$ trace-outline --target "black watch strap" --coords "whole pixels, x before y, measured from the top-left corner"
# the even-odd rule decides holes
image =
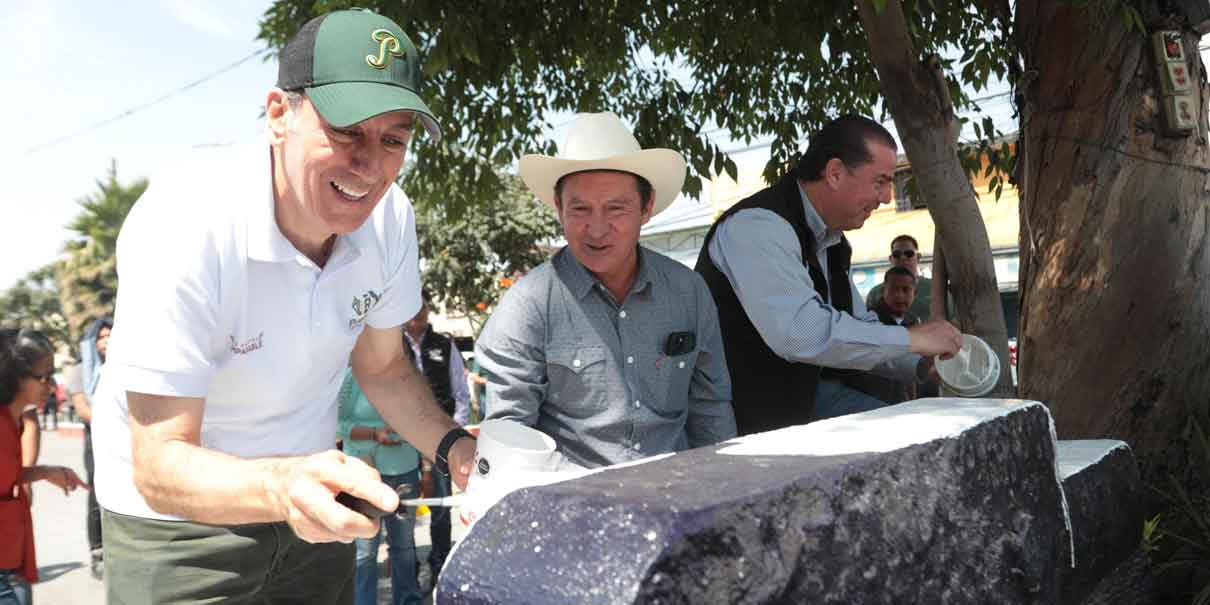
[[[464,437],[475,439],[470,433],[461,427],[457,427],[448,431],[437,447],[435,454],[434,466],[437,471],[446,477],[450,476],[448,464],[448,458],[449,450],[456,441]]]

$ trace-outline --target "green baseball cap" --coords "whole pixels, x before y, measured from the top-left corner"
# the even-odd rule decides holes
[[[303,90],[322,117],[335,127],[347,127],[384,113],[401,110],[415,112],[432,138],[439,141],[441,132],[433,113],[419,96],[421,72],[419,54],[413,43],[392,20],[367,10],[340,10],[319,16],[306,23],[287,44],[279,56],[279,73],[277,87],[286,90]]]

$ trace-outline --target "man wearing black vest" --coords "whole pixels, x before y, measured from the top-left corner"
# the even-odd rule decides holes
[[[897,146],[889,132],[870,118],[852,115],[836,118],[815,134],[794,172],[722,213],[707,235],[695,269],[704,276],[717,305],[733,390],[733,402],[739,434],[749,434],[882,407],[885,403],[844,384],[855,369],[907,380],[925,378],[929,364],[920,356],[951,355],[960,349],[961,335],[948,321],[932,321],[908,328],[882,325],[875,314],[867,310],[850,277],[850,247],[842,231],[860,228],[878,206],[890,202]]]
[[[404,349],[408,357],[426,377],[437,404],[460,425],[465,425],[469,415],[469,391],[465,376],[463,360],[450,336],[434,331],[428,320],[431,299],[427,290],[421,290],[422,303],[419,312],[410,320],[404,324]],[[448,507],[432,507],[430,522],[431,548],[428,559],[434,582],[451,548],[451,525]],[[432,497],[442,497],[451,495],[449,476],[429,471],[426,475],[431,476]]]

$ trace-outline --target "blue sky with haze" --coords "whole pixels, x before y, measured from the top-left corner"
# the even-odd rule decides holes
[[[6,0],[0,19],[0,78],[6,93],[0,97],[0,127],[8,141],[0,150],[0,213],[7,228],[0,244],[0,289],[7,288],[24,274],[55,259],[69,234],[63,227],[78,211],[77,199],[96,191],[96,180],[105,176],[112,158],[117,161],[119,179],[125,182],[153,174],[166,162],[186,154],[193,146],[253,141],[264,132],[260,117],[264,95],[276,78],[276,63],[256,58],[172,98],[110,124],[47,147],[45,143],[77,132],[215,72],[264,47],[255,37],[259,19],[270,0],[182,0],[91,2],[56,0]]]

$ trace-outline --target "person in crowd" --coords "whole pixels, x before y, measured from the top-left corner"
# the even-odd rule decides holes
[[[916,276],[916,296],[911,308],[911,313],[922,321],[930,320],[930,310],[932,286],[931,279],[920,275],[919,264],[921,257],[917,240],[912,235],[903,234],[895,237],[891,242],[891,251],[888,259],[892,267],[902,267]],[[882,300],[883,284],[878,284],[867,293],[866,300],[866,307],[872,309]]]
[[[422,290],[420,310],[404,326],[404,350],[408,358],[426,379],[438,404],[459,426],[467,424],[470,410],[470,396],[463,361],[453,339],[449,335],[436,332],[429,322],[431,299],[427,290]],[[437,577],[451,548],[451,521],[448,507],[430,507],[430,530],[431,547],[428,558],[432,579]],[[431,486],[428,495],[434,497],[450,496],[452,491],[448,476],[428,470],[423,480],[426,486]]]
[[[37,481],[46,481],[63,489],[66,494],[86,484],[69,468],[60,466],[22,465],[21,432],[26,429],[20,419],[24,406],[40,404],[52,389],[50,379],[54,372],[54,356],[52,344],[42,333],[30,330],[0,329],[0,537],[0,605],[29,605],[33,602],[30,584],[38,580],[32,520],[28,497],[21,484]]]
[[[92,407],[91,400],[96,390],[105,360],[109,338],[112,328],[112,319],[107,317],[95,320],[89,324],[79,345],[81,362],[69,375],[68,387],[73,405],[84,424],[84,462],[90,489],[86,515],[86,525],[90,551],[90,571],[94,578],[100,580],[104,576],[103,543],[100,508],[96,498],[92,430]]]
[[[915,285],[917,276],[906,268],[897,266],[886,271],[881,289],[881,299],[871,308],[883,325],[910,327],[918,324],[922,321],[911,312],[912,303],[916,294]],[[888,403],[899,403],[916,398],[918,386],[914,376],[912,380],[900,380],[879,376],[869,375],[868,389],[862,391]]]
[[[359,387],[350,368],[345,374],[339,394],[339,426],[344,452],[366,462],[380,473],[382,481],[402,496],[417,497],[420,493],[419,452],[390,428]],[[414,515],[391,515],[381,517],[387,538],[393,605],[418,605],[423,599],[417,577],[417,557],[414,539]],[[372,538],[356,538],[355,605],[378,605],[378,551],[382,533],[381,529]]]
[[[567,245],[508,289],[479,336],[475,355],[488,378],[489,419],[507,419],[532,426],[552,437],[563,456],[578,466],[597,467],[716,443],[736,435],[730,385],[715,305],[701,278],[679,263],[638,245],[641,226],[670,205],[681,191],[687,169],[681,154],[669,149],[642,149],[629,129],[612,113],[578,115],[559,157],[527,155],[520,162],[520,176],[534,194],[558,213]]]
[[[884,275],[884,279],[881,285],[881,297],[870,309],[877,314],[880,321],[886,325],[896,325],[908,327],[921,323],[921,319],[912,312],[912,308],[916,293],[915,285],[918,277],[905,267],[891,267]]]
[[[97,497],[102,508],[105,584],[109,602],[127,605],[174,602],[353,603],[356,538],[371,538],[380,528],[368,507],[394,512],[400,499],[372,467],[333,448],[338,429],[337,397],[346,366],[383,419],[459,485],[464,485],[476,450],[474,438],[443,413],[403,352],[401,326],[420,306],[419,266],[413,207],[397,183],[413,132],[422,128],[435,138],[441,131],[421,97],[419,52],[395,21],[366,10],[337,10],[308,21],[279,52],[278,83],[265,96],[266,140],[248,148],[202,153],[156,177],[128,214],[117,240],[118,286],[113,328],[92,411]]]
[[[59,401],[57,397],[56,389],[57,383],[52,375],[50,384],[51,388],[50,391],[42,404],[42,426],[44,430],[51,431],[56,431],[58,427],[58,423]]]
[[[831,121],[812,137],[807,150],[792,173],[722,213],[708,232],[696,265],[717,303],[732,385],[739,434],[749,434],[882,407],[886,403],[845,383],[852,370],[870,370],[903,380],[923,379],[929,364],[922,356],[955,354],[960,346],[960,333],[946,321],[929,322],[907,328],[883,325],[867,310],[852,280],[850,265],[851,248],[842,232],[859,228],[878,206],[890,202],[897,146],[893,137],[878,123],[864,116],[846,115]]]
[[[467,377],[468,381],[471,386],[472,400],[472,412],[473,420],[477,422],[483,419],[486,415],[488,407],[487,391],[486,386],[488,381],[477,357],[471,359],[471,366],[468,372]]]

